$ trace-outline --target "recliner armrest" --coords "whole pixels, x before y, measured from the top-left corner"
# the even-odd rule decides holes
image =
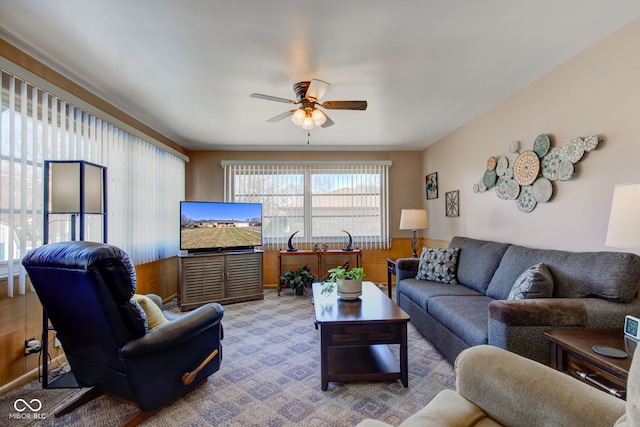
[[[586,308],[578,301],[572,299],[554,298],[542,298],[538,299],[504,300],[490,301],[488,308],[489,318],[496,320],[503,323],[508,326],[545,326],[568,327],[586,327],[588,318]]]
[[[123,359],[139,357],[148,354],[156,352],[179,345],[184,342],[201,333],[202,331],[220,324],[224,311],[221,305],[216,303],[210,303],[184,314],[178,318],[169,322],[150,331],[142,337],[127,342],[120,350],[120,355]]]
[[[488,416],[502,425],[583,427],[589,425],[613,425],[619,417],[625,413],[625,402],[579,381],[571,376],[505,350],[493,346],[481,345],[464,350],[458,357],[455,364],[457,375],[456,386],[458,393],[482,409]]]

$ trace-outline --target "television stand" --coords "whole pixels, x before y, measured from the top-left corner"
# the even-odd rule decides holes
[[[179,290],[178,305],[182,311],[187,311],[198,307],[210,302],[217,302],[222,304],[264,299],[262,266],[263,262],[263,252],[252,250],[240,250],[238,251],[224,251],[212,253],[179,254],[178,258],[179,276]]]

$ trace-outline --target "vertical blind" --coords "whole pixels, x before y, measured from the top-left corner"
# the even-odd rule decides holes
[[[0,69],[1,82],[0,159],[0,275],[10,278],[19,276],[18,292],[25,293],[25,273],[18,262],[27,251],[43,243],[43,160],[84,160],[107,167],[108,242],[124,249],[137,265],[175,255],[178,251],[179,201],[184,199],[184,160],[164,151],[125,131],[5,71]],[[49,241],[69,240],[70,236],[70,219],[64,218],[52,222]],[[8,295],[13,296],[12,280],[8,280]],[[98,222],[88,224],[89,228],[99,226]]]
[[[392,162],[257,162],[223,161],[224,175],[225,201],[263,203],[263,242],[266,249],[282,249],[290,236],[295,233],[295,242],[310,245],[326,245],[330,249],[342,248],[349,233],[352,237],[354,246],[366,249],[380,249],[389,248],[388,199],[388,172]]]

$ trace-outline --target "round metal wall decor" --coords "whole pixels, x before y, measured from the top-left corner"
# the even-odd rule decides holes
[[[498,176],[503,176],[508,168],[509,164],[507,157],[503,156],[501,156],[497,158],[496,167],[495,169]]]
[[[537,154],[533,151],[524,151],[515,160],[513,169],[514,171],[514,177],[517,183],[522,186],[526,186],[532,184],[536,179],[540,170],[540,162]]]
[[[483,181],[486,188],[490,188],[494,186],[496,181],[496,172],[493,170],[488,170],[484,172]]]
[[[492,156],[490,156],[487,161],[487,170],[494,170],[496,167],[496,157]]]
[[[562,149],[564,157],[572,163],[577,163],[582,157],[585,151],[586,146],[584,141],[580,138],[574,138],[567,142]]]
[[[549,136],[545,134],[540,134],[535,140],[533,146],[533,151],[537,154],[539,158],[543,158],[548,152],[550,148],[550,141]]]
[[[572,178],[576,170],[576,164],[581,160],[585,153],[593,150],[597,147],[600,140],[597,135],[592,135],[585,138],[575,137],[568,140],[563,147],[551,147],[551,141],[548,134],[540,134],[535,139],[532,150],[520,152],[521,145],[519,141],[512,141],[508,146],[508,153],[501,156],[490,156],[487,161],[485,170],[478,182],[473,184],[473,192],[482,193],[494,186],[496,196],[504,200],[515,200],[517,206],[520,211],[527,213],[532,211],[538,203],[547,203],[552,197],[554,186],[551,181],[566,181]]]
[[[523,186],[521,189],[520,194],[516,200],[517,205],[519,209],[523,212],[528,213],[532,211],[535,207],[537,203],[533,196],[532,186]]]
[[[550,181],[546,178],[540,177],[534,182],[532,186],[533,196],[537,203],[544,203],[548,201],[551,197],[552,193],[552,185]]]

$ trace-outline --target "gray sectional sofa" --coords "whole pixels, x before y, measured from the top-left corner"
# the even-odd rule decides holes
[[[475,345],[488,344],[500,347],[545,364],[549,364],[549,343],[542,334],[547,329],[579,328],[622,327],[626,313],[640,318],[640,300],[636,297],[640,280],[640,255],[618,252],[573,252],[529,248],[516,245],[454,236],[448,248],[459,248],[457,263],[457,284],[435,282],[416,279],[419,258],[400,258],[396,262],[397,302],[411,317],[411,322],[452,364],[460,351]],[[551,274],[553,282],[552,298],[517,299],[507,300],[514,284],[523,272],[538,263],[543,263]]]

